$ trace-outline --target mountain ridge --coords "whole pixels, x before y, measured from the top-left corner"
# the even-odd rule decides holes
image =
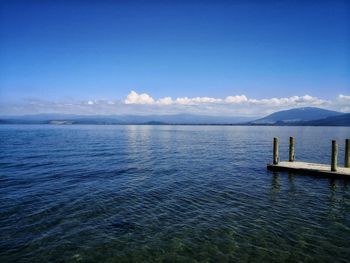
[[[273,126],[350,126],[350,113],[345,113],[314,107],[296,108],[275,112],[262,118],[257,119],[252,117],[226,116],[213,116],[186,114],[158,115],[84,115],[62,114],[43,114],[16,116],[0,116],[0,124],[47,124],[64,125],[85,124],[108,125],[125,125],[129,124],[142,125],[220,125]]]
[[[302,107],[300,108],[296,108],[275,112],[269,115],[251,122],[253,124],[265,124],[269,125],[271,124],[275,124],[279,122],[288,123],[292,123],[310,121],[327,118],[328,117],[338,116],[344,114],[340,112],[319,108],[313,107]]]
[[[71,124],[231,124],[244,123],[255,119],[255,117],[223,116],[210,116],[204,115],[182,114],[160,115],[86,115],[42,114],[36,115],[12,116],[0,116],[0,123],[11,123],[26,124],[30,123],[35,124],[49,124],[54,121],[59,121],[74,122]]]

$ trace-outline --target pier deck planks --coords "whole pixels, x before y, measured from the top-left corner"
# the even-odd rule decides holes
[[[338,166],[337,171],[333,172],[332,173],[330,165],[313,163],[301,162],[294,162],[282,161],[277,164],[269,164],[267,165],[267,169],[273,171],[286,171],[299,173],[303,173],[317,175],[326,176],[330,176],[350,179],[350,168],[339,167]]]

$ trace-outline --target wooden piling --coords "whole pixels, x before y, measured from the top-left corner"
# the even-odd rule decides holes
[[[331,170],[332,172],[336,172],[337,171],[337,167],[338,151],[338,146],[336,142],[336,140],[332,140],[332,148],[331,165]]]
[[[295,144],[294,137],[290,137],[289,140],[289,162],[294,162],[295,158]]]
[[[350,139],[346,139],[345,142],[345,154],[344,167],[349,168],[350,166]]]
[[[279,147],[278,138],[274,137],[273,142],[273,164],[276,164],[274,165],[278,164],[279,160]]]

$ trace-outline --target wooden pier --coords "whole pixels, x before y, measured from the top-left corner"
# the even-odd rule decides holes
[[[344,167],[338,167],[338,145],[334,139],[332,142],[332,152],[330,165],[325,164],[311,163],[295,161],[295,145],[294,138],[290,136],[289,145],[289,161],[279,161],[279,142],[278,138],[274,138],[273,143],[273,160],[272,164],[267,164],[267,169],[273,171],[285,171],[304,174],[309,174],[323,176],[327,176],[335,178],[345,178],[350,179],[350,139],[346,139],[345,142]]]

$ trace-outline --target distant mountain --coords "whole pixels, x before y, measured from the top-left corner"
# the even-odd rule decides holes
[[[93,115],[89,116],[85,115],[57,114],[45,114],[18,116],[0,116],[0,124],[40,124],[63,125],[86,124],[108,125],[119,124],[134,124],[157,125],[174,125],[178,124],[185,125],[262,125],[289,126],[350,126],[350,113],[342,113],[318,108],[306,107],[276,112],[260,119],[241,117],[233,117],[211,116],[184,114],[164,115],[106,115],[102,116],[98,115]]]
[[[147,124],[151,125],[172,124],[232,124],[245,123],[256,118],[238,117],[208,116],[202,115],[181,114],[167,115],[110,115],[101,116],[97,115],[88,116],[84,115],[44,114],[39,114],[37,115],[13,116],[0,116],[0,124],[54,124],[58,125],[77,124],[106,124],[104,125],[113,124]]]
[[[323,119],[308,121],[300,123],[300,125],[307,126],[346,126],[350,127],[350,113],[346,113],[341,115],[328,117]]]
[[[286,124],[291,123],[289,124],[318,120],[330,117],[339,116],[345,114],[338,112],[319,108],[311,107],[306,107],[302,108],[299,108],[281,111],[276,112],[265,117],[254,121],[250,122],[250,124],[270,125],[279,124]]]

